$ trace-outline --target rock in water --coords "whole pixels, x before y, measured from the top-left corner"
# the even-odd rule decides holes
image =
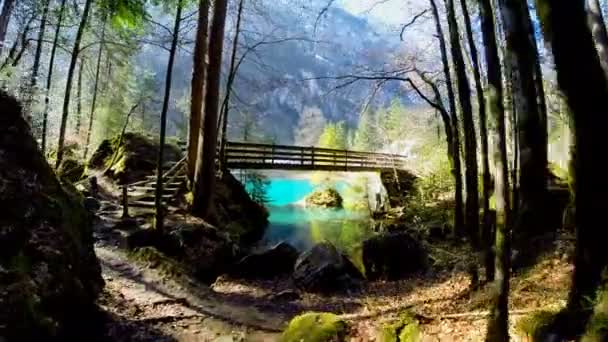
[[[373,280],[382,278],[392,280],[399,279],[413,273],[425,269],[427,258],[426,253],[418,241],[406,233],[390,233],[392,234],[379,235],[371,238],[363,242],[363,262],[367,278]]]
[[[320,292],[325,293],[344,290],[350,290],[358,286],[363,278],[360,272],[348,258],[340,253],[331,243],[324,242],[314,246],[313,248],[301,255],[296,262],[294,269],[293,277],[295,285],[304,290],[312,292]]]
[[[21,341],[59,339],[76,330],[87,320],[86,316],[94,307],[96,298],[103,287],[100,266],[96,258],[93,247],[91,216],[83,206],[83,200],[70,184],[62,184],[58,179],[40,151],[21,112],[19,104],[12,98],[0,92],[0,165],[0,337]]]
[[[343,199],[342,198],[338,191],[332,188],[325,188],[327,189],[318,190],[306,197],[305,202],[307,207],[337,208],[342,208]]]
[[[285,242],[281,242],[276,245],[267,249],[247,255],[236,264],[235,275],[247,278],[272,278],[292,271],[298,255],[298,251],[292,246]]]

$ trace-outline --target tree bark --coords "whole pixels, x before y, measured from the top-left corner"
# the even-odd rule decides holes
[[[4,0],[1,12],[0,13],[0,55],[2,54],[6,36],[7,29],[8,27],[13,10],[14,9],[16,0]]]
[[[65,138],[67,125],[67,121],[69,114],[69,107],[72,84],[77,61],[80,50],[80,46],[85,27],[87,23],[91,5],[93,0],[86,0],[83,12],[76,36],[67,76],[66,87],[64,99],[60,130],[59,135],[57,153],[57,158],[54,166],[58,169],[63,159]]]
[[[61,2],[58,17],[57,25],[55,29],[55,34],[51,50],[50,59],[48,67],[48,71],[46,83],[44,107],[43,115],[43,119],[42,138],[41,147],[43,154],[46,152],[46,148],[48,125],[48,115],[50,103],[50,93],[52,85],[52,79],[54,67],[55,59],[56,52],[60,36],[60,31],[63,20],[65,10],[66,0],[61,0]]]
[[[78,75],[77,84],[77,102],[76,125],[75,129],[78,136],[79,135],[81,130],[82,108],[82,83],[83,71],[84,59],[82,56],[80,59]]]
[[[477,147],[475,128],[473,117],[471,99],[471,92],[464,62],[460,41],[459,31],[454,6],[454,0],[447,0],[446,5],[448,20],[451,53],[454,63],[459,100],[462,111],[464,136],[465,140],[465,176],[466,190],[465,213],[465,225],[467,229],[471,244],[476,251],[479,247],[479,240],[478,236],[479,228],[479,205],[478,182]]]
[[[486,276],[487,280],[493,280],[494,272],[492,247],[492,243],[490,239],[491,233],[493,216],[490,212],[489,200],[491,195],[491,178],[489,166],[488,137],[486,111],[486,106],[480,71],[480,64],[478,60],[478,52],[475,44],[469,12],[467,7],[466,0],[460,0],[461,4],[472,63],[479,113],[482,171],[482,204],[483,214],[481,231],[478,233],[482,241],[482,247],[486,256],[485,260]],[[500,101],[502,101],[502,90],[501,88]],[[492,30],[494,26],[492,22]]]
[[[193,73],[191,87],[191,101],[189,130],[188,149],[188,176],[191,184],[193,184],[198,152],[199,138],[202,121],[202,112],[206,71],[207,45],[209,9],[209,0],[199,0],[198,24],[194,50]]]
[[[41,19],[41,24],[39,30],[36,49],[32,68],[32,72],[30,82],[30,88],[27,106],[28,109],[27,112],[32,112],[29,110],[33,101],[35,90],[37,83],[41,57],[44,38],[46,27],[47,17],[49,9],[50,0],[45,0],[42,14]],[[29,121],[31,122],[31,118]]]
[[[219,94],[224,34],[227,6],[227,0],[216,0],[214,8],[214,12],[211,29],[209,45],[209,65],[207,77],[207,86],[205,98],[205,115],[203,121],[203,138],[199,143],[199,157],[197,161],[194,187],[193,192],[193,213],[207,220],[210,216],[215,181],[217,138],[218,133],[217,128],[219,104]]]
[[[496,250],[495,267],[495,291],[489,318],[486,341],[508,341],[508,301],[510,270],[510,199],[505,120],[501,63],[500,63],[492,5],[490,0],[479,0],[481,26],[485,50],[488,82],[488,115],[491,119],[493,136],[493,161],[496,172],[494,193],[496,201],[496,237],[495,242]],[[490,264],[493,260],[493,254],[490,249],[485,255],[486,268],[494,269]],[[484,241],[490,241],[492,236],[488,231],[484,231]]]
[[[162,197],[163,189],[163,173],[164,159],[165,137],[167,116],[171,91],[172,76],[177,45],[179,38],[179,34],[181,22],[181,17],[183,6],[183,0],[178,0],[172,39],[167,68],[165,84],[165,91],[161,113],[161,121],[159,143],[159,150],[157,162],[155,204],[156,213],[155,218],[155,228],[158,232],[162,232],[164,229],[164,205]]]
[[[452,86],[452,82],[446,44],[437,6],[435,0],[430,0],[431,7],[435,22],[436,34],[439,43],[448,97],[449,110],[450,114],[452,143],[447,149],[452,149],[452,160],[452,172],[455,182],[455,198],[454,221],[454,230],[457,235],[463,235],[464,228],[464,224],[462,171],[460,155],[460,144],[459,121],[457,115],[455,96]]]
[[[601,65],[607,78],[608,76],[608,34],[606,27],[599,0],[587,0],[587,21],[593,37]]]
[[[227,132],[229,109],[230,96],[232,91],[232,87],[236,76],[236,56],[241,25],[244,0],[240,0],[238,9],[236,26],[232,49],[229,75],[226,87],[226,94],[221,108],[222,112],[221,116],[222,128],[221,138],[220,165],[222,172],[226,171],[225,158],[225,148],[227,141]]]
[[[0,67],[0,70],[3,70],[6,66],[11,65],[13,68],[17,66],[23,56],[23,55],[29,46],[29,41],[28,37],[32,26],[33,21],[35,20],[35,16],[31,16],[25,25],[22,29],[20,28],[21,33],[19,40],[15,40],[12,45],[7,56]],[[16,50],[19,48],[19,51]]]
[[[529,43],[529,50],[530,56],[533,60],[534,72],[534,80],[536,89],[538,110],[540,117],[540,123],[541,129],[540,134],[541,142],[539,146],[538,156],[539,156],[541,162],[545,165],[545,170],[548,163],[547,151],[548,145],[547,113],[546,96],[544,86],[542,70],[540,62],[539,51],[527,1],[521,1],[520,4],[526,31]]]
[[[546,129],[543,129],[543,121],[537,100],[537,86],[535,82],[535,52],[529,38],[526,21],[527,13],[523,13],[523,6],[519,0],[499,0],[500,10],[506,41],[506,50],[505,63],[509,63],[512,74],[512,88],[517,116],[517,125],[519,145],[519,189],[518,194],[520,203],[518,207],[518,215],[514,226],[516,239],[524,243],[526,237],[544,227],[544,202],[546,198],[546,141],[543,137],[546,133]]]
[[[89,116],[88,125],[86,135],[86,139],[84,151],[83,155],[83,159],[86,160],[90,146],[93,126],[95,116],[100,77],[101,67],[101,62],[103,54],[104,46],[103,41],[105,38],[106,24],[107,18],[104,18],[104,21],[101,34],[101,42],[98,52],[96,64],[95,79],[94,78],[93,94]]]
[[[576,242],[575,267],[572,285],[567,308],[579,320],[584,318],[582,314],[576,315],[596,298],[597,290],[601,280],[602,270],[608,266],[608,256],[605,245],[608,240],[608,229],[605,218],[608,207],[608,202],[605,197],[608,190],[604,169],[598,165],[598,159],[605,154],[606,128],[608,124],[606,98],[608,97],[607,84],[592,36],[587,26],[583,2],[577,1],[537,0],[541,20],[545,37],[550,40],[556,66],[559,85],[566,97],[574,122],[576,154],[574,159],[576,222]],[[582,324],[578,328],[584,328]]]

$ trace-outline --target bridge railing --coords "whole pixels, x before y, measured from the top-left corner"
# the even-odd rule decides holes
[[[324,148],[251,143],[227,142],[225,153],[225,161],[230,168],[245,168],[296,169],[329,170],[375,170],[395,168],[404,169],[407,161],[406,157],[399,155]]]

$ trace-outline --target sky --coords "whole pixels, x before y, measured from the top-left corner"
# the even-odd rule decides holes
[[[338,4],[348,11],[356,15],[366,16],[372,20],[381,23],[389,25],[399,25],[405,23],[416,10],[422,6],[422,1],[418,0],[339,0]]]

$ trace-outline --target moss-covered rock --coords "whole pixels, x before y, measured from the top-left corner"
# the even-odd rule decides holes
[[[604,285],[597,295],[596,303],[594,307],[593,312],[585,328],[585,333],[580,342],[608,341],[608,274],[606,269],[604,276]]]
[[[88,162],[88,167],[106,171],[106,175],[122,184],[131,183],[144,179],[146,176],[154,174],[156,168],[159,149],[159,144],[155,139],[136,133],[127,132],[124,135],[121,142],[120,135],[111,139],[104,140],[95,151]],[[165,164],[178,161],[182,158],[182,152],[177,146],[170,144],[166,144],[164,152]]]
[[[296,248],[285,242],[281,242],[269,248],[253,252],[243,258],[236,264],[232,273],[236,276],[246,278],[271,278],[292,272],[296,261],[298,257],[298,252]]]
[[[155,265],[169,265],[170,269],[180,269],[180,272],[167,271],[167,275],[188,274],[206,282],[212,282],[222,273],[226,271],[235,258],[238,248],[229,238],[227,234],[212,226],[202,221],[167,225],[162,233],[152,229],[136,230],[127,235],[125,241],[125,246],[134,251],[132,255],[137,259],[147,262],[149,266],[158,267]]]
[[[367,278],[373,280],[381,278],[391,280],[399,279],[425,269],[427,262],[427,254],[423,247],[413,236],[405,232],[382,234],[368,239],[363,242],[362,253],[362,258]]]
[[[409,312],[402,313],[400,317],[397,321],[384,324],[378,331],[377,341],[382,342],[417,342],[421,340],[422,336],[418,320],[416,320],[415,316]]]
[[[312,193],[305,198],[306,207],[338,208],[342,208],[343,200],[341,196],[337,190],[333,188],[323,188]]]
[[[330,313],[306,313],[292,319],[287,328],[283,333],[280,339],[281,342],[337,342],[344,341],[347,331],[347,324],[337,316]]]
[[[354,264],[344,255],[339,252],[334,245],[328,242],[324,242],[316,245],[312,248],[299,256],[294,267],[293,278],[295,285],[304,291],[327,293],[339,291],[355,290],[359,288],[364,277]]]
[[[85,167],[78,159],[64,159],[61,164],[57,172],[58,176],[67,181],[74,183],[80,180],[83,176],[85,171]]]
[[[405,170],[387,170],[381,172],[380,175],[381,181],[387,191],[390,207],[396,207],[402,205],[407,198],[411,195],[414,190],[417,177],[413,174]]]
[[[214,224],[229,234],[231,240],[239,244],[245,244],[254,242],[262,237],[268,222],[268,211],[260,204],[252,200],[242,184],[229,172],[224,172],[221,178],[217,179],[212,210]]]
[[[0,92],[0,106],[4,112],[0,116],[0,197],[0,309],[0,336],[10,340],[46,340],[63,336],[78,328],[80,322],[93,310],[95,300],[103,286],[100,267],[95,255],[93,247],[91,216],[83,207],[83,199],[69,183],[61,183],[38,148],[35,141],[16,101]]]

